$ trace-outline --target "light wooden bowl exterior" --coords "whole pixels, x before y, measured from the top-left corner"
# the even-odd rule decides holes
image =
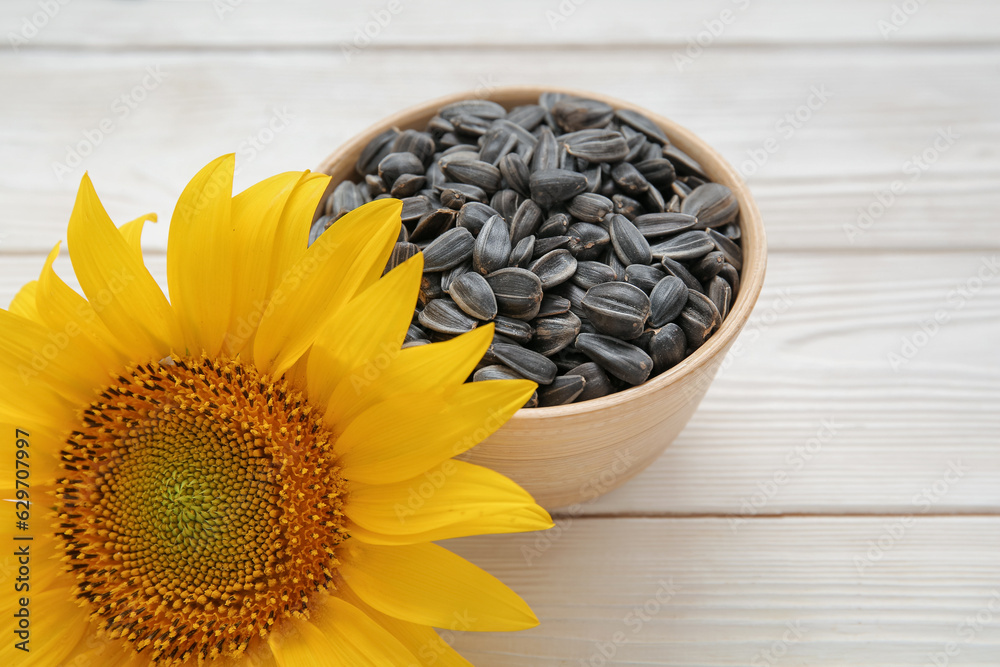
[[[466,460],[497,470],[521,484],[542,505],[550,509],[584,503],[623,484],[654,461],[686,425],[700,403],[731,345],[749,318],[763,285],[766,261],[766,242],[761,216],[751,194],[737,172],[717,152],[684,127],[628,102],[585,91],[559,90],[570,94],[604,101],[613,106],[642,112],[665,131],[671,142],[701,163],[710,178],[731,188],[739,202],[744,257],[739,294],[722,326],[706,343],[678,365],[639,386],[594,400],[563,406],[520,410],[505,426],[461,457]],[[540,93],[554,88],[506,87],[492,90],[487,94],[461,93],[423,103],[382,120],[344,145],[319,166],[319,171],[332,175],[331,188],[344,180],[358,180],[353,168],[361,151],[374,136],[388,128],[422,129],[439,108],[454,101],[476,97],[493,100],[507,107],[536,103]]]

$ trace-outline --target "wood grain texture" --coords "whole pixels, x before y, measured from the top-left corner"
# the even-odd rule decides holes
[[[338,54],[199,54],[164,52],[66,55],[48,52],[0,56],[0,84],[18,104],[5,106],[0,136],[7,158],[19,168],[0,172],[1,249],[42,251],[63,230],[82,171],[89,170],[113,217],[124,220],[154,209],[165,221],[186,180],[211,158],[231,150],[238,154],[237,189],[279,170],[312,168],[349,137],[398,109],[451,92],[507,83],[537,83],[590,89],[626,99],[690,127],[745,174],[765,218],[771,249],[890,248],[921,249],[1000,248],[1000,237],[993,212],[1000,209],[998,97],[984,94],[982,84],[1000,73],[1000,49],[853,49],[836,52],[806,48],[791,57],[781,50],[707,51],[688,72],[677,73],[666,50],[652,58],[644,51],[624,50],[613,55],[583,51],[512,52],[508,50],[472,50],[449,55],[447,69],[428,77],[443,62],[436,52],[367,53],[348,64]],[[933,147],[939,132],[950,127],[958,136],[925,171],[907,161]],[[133,111],[120,98],[151,80],[147,67],[163,76]],[[87,148],[99,140],[89,155],[67,171],[60,168],[79,144]],[[810,112],[805,106],[815,85],[831,92],[827,102]],[[751,176],[746,166],[750,152],[766,152],[765,145],[776,149]],[[888,207],[881,206],[876,196],[898,181],[903,189]],[[812,116],[796,130],[784,116],[802,108]],[[165,247],[165,225],[150,232],[153,247]],[[111,132],[97,132],[105,119],[111,122]],[[870,210],[874,215],[867,224],[860,212]],[[734,114],[733,100],[745,100]]]
[[[679,665],[704,667],[785,665],[877,667],[932,665],[931,658],[953,641],[959,654],[947,658],[950,665],[996,666],[1000,644],[1000,517],[918,517],[904,526],[897,517],[755,519],[735,535],[722,519],[578,519],[546,534],[474,538],[451,542],[450,547],[502,578],[530,603],[541,619],[541,626],[518,634],[446,633],[456,648],[478,666]],[[614,657],[602,663],[602,651]]]
[[[790,3],[779,0],[711,0],[697,3],[627,0],[611,3],[551,0],[507,0],[501,9],[453,0],[352,0],[148,0],[140,4],[113,0],[92,0],[65,5],[25,47],[154,48],[162,47],[243,48],[273,47],[338,49],[353,42],[366,28],[375,48],[508,45],[599,46],[646,44],[687,44],[701,33],[714,28],[713,44],[758,45],[817,43],[940,43],[993,40],[1000,35],[1000,9],[991,0],[968,0],[921,4],[918,11],[894,13],[893,0],[822,0],[806,3]],[[17,30],[40,9],[34,0],[5,0],[0,18],[0,35]]]

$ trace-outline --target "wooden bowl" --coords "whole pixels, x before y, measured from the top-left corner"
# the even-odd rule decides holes
[[[766,257],[765,235],[761,216],[750,192],[735,169],[700,138],[674,122],[622,100],[588,92],[519,86],[493,89],[486,94],[468,92],[452,95],[413,106],[381,121],[343,145],[322,163],[318,170],[333,176],[330,189],[344,180],[359,180],[353,168],[360,153],[373,137],[391,127],[422,130],[440,107],[455,101],[472,98],[490,99],[508,108],[536,102],[541,92],[551,90],[603,101],[616,108],[632,109],[645,115],[662,128],[673,143],[700,163],[710,178],[731,188],[739,201],[743,257],[738,296],[719,330],[702,346],[676,366],[635,387],[594,400],[562,406],[519,410],[500,430],[462,456],[465,460],[497,470],[521,484],[542,506],[551,509],[588,501],[617,487],[647,467],[676,438],[698,407],[726,354],[751,314],[764,280]]]

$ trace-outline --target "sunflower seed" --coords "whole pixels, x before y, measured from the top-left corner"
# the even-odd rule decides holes
[[[665,272],[654,266],[650,266],[639,264],[633,264],[625,268],[625,280],[631,284],[635,285],[641,289],[647,294],[651,294],[654,287],[666,276]]]
[[[308,245],[312,245],[319,237],[334,221],[333,215],[325,215],[318,218],[311,226],[308,241]]]
[[[578,262],[576,271],[572,278],[573,283],[586,290],[602,283],[614,281],[619,278],[611,267],[602,262],[594,261],[581,261]]]
[[[645,136],[640,133],[636,132],[627,126],[622,126],[622,134],[626,137],[626,141],[629,147],[629,152],[624,159],[624,163],[633,163],[641,159],[646,153],[646,149],[649,144]]]
[[[573,375],[555,377],[551,384],[538,391],[538,407],[549,407],[570,404],[584,391],[586,384],[586,379],[581,376]]]
[[[719,251],[714,251],[707,254],[698,261],[692,264],[690,268],[693,275],[702,283],[706,284],[720,272],[725,261],[725,257],[723,253]]]
[[[720,271],[718,276],[727,281],[732,290],[732,297],[734,300],[738,293],[740,284],[740,276],[739,271],[735,269],[732,265],[727,263],[723,267]]]
[[[406,242],[396,243],[391,253],[384,271],[383,275],[414,256],[421,250],[414,244]]]
[[[559,167],[558,160],[558,146],[554,135],[551,129],[547,126],[542,126],[538,134],[538,140],[533,153],[530,166],[532,172],[542,171],[555,169]]]
[[[571,155],[595,163],[610,163],[622,161],[629,154],[629,147],[624,137],[618,132],[609,131],[593,135],[578,136],[571,139],[563,137],[567,151]]]
[[[690,290],[687,303],[675,322],[684,332],[688,346],[691,350],[699,348],[711,334],[721,323],[721,315],[712,301],[706,295]]]
[[[416,340],[406,341],[401,345],[401,349],[408,349],[413,347],[417,347],[430,344],[432,342],[427,339],[414,339]]]
[[[581,351],[608,373],[632,385],[639,385],[648,378],[653,368],[653,363],[648,354],[641,349],[631,344],[613,337],[604,335],[582,333],[577,337],[576,348]]]
[[[359,176],[363,176],[376,173],[380,162],[387,155],[392,152],[392,145],[399,133],[396,129],[390,129],[381,133],[371,140],[362,151],[355,166],[355,168]]]
[[[418,297],[418,301],[420,305],[425,305],[431,301],[445,296],[441,286],[441,275],[438,273],[424,273],[421,278],[421,285]]]
[[[706,178],[704,168],[696,160],[674,145],[670,144],[663,147],[662,152],[664,157],[670,160],[677,169],[679,174],[688,175],[694,175],[699,177]]]
[[[477,137],[484,135],[490,128],[492,120],[487,120],[473,115],[461,114],[451,119],[457,133],[461,135],[469,135]]]
[[[725,319],[730,311],[732,296],[732,290],[728,282],[719,276],[714,276],[708,284],[708,296],[719,312],[721,319]]]
[[[469,184],[454,182],[447,182],[435,187],[441,192],[441,199],[444,204],[446,196],[450,199],[455,200],[461,199],[461,202],[456,206],[450,206],[453,208],[460,209],[462,205],[469,201],[483,203],[487,200],[488,196],[482,188]]]
[[[671,143],[661,128],[645,116],[635,111],[627,109],[619,109],[614,113],[620,121],[626,125],[642,133],[652,140],[664,145]]]
[[[651,187],[642,194],[642,204],[645,210],[652,213],[657,213],[666,212],[667,208],[667,203],[659,189]]]
[[[404,152],[399,153],[390,153],[383,158],[378,164],[378,174],[387,185],[392,186],[398,177],[404,174],[413,174],[422,175],[426,171],[422,161],[412,153]]]
[[[496,334],[504,336],[517,343],[524,345],[528,344],[534,336],[534,329],[529,323],[522,320],[515,319],[502,316],[497,316],[493,319]]]
[[[585,386],[582,392],[576,397],[575,402],[580,402],[604,396],[612,393],[613,389],[611,382],[606,373],[598,364],[589,361],[576,366],[566,372],[566,376],[579,376],[584,378],[586,382]]]
[[[365,175],[365,185],[367,188],[369,195],[375,197],[388,193],[388,188],[384,181],[376,174]],[[328,200],[328,206],[332,201]]]
[[[626,267],[632,264],[648,264],[652,262],[653,256],[649,244],[633,223],[619,213],[610,217],[610,238],[617,256]]]
[[[467,259],[456,266],[441,273],[441,287],[443,292],[449,293],[453,284],[458,278],[471,270],[471,259]]]
[[[655,372],[661,372],[678,364],[685,356],[687,343],[685,334],[677,324],[669,323],[660,328],[656,329],[648,341],[646,348],[653,362]]]
[[[430,301],[419,314],[418,319],[421,325],[435,332],[455,335],[467,332],[475,329],[477,325],[476,321],[467,315],[449,298],[438,298]]]
[[[587,180],[587,187],[586,192],[592,193],[596,194],[602,187],[602,171],[600,165],[596,163],[593,167],[582,170]],[[587,162],[579,158],[583,162]]]
[[[703,231],[688,231],[654,245],[651,249],[653,257],[672,259],[678,261],[688,261],[698,259],[715,249],[714,241]]]
[[[680,197],[675,194],[670,198],[667,204],[666,212],[675,213],[680,213],[681,209],[681,202]]]
[[[614,114],[614,109],[609,105],[600,101],[577,98],[566,98],[554,104],[550,110],[555,121],[564,132],[570,132],[590,128],[602,128],[610,122]]]
[[[536,237],[532,235],[524,238],[519,241],[510,254],[508,262],[509,266],[521,268],[528,268],[534,255],[534,250],[536,242]]]
[[[570,238],[567,247],[578,260],[593,260],[598,258],[606,247],[610,245],[611,240],[608,231],[599,226],[588,223],[575,223],[569,227],[567,234]]]
[[[492,129],[501,129],[514,135],[517,139],[519,148],[518,152],[523,158],[528,151],[533,151],[536,145],[538,140],[531,132],[517,124],[505,119],[499,119],[493,122]]]
[[[539,206],[548,207],[556,203],[567,200],[583,192],[587,184],[586,179],[582,174],[564,169],[550,169],[532,172],[530,179],[530,187],[531,197]]]
[[[649,322],[652,327],[660,327],[673,320],[678,316],[687,303],[689,290],[682,280],[674,276],[666,276],[655,285],[650,294],[650,301],[651,305]]]
[[[497,314],[497,305],[495,297],[489,285],[483,276],[474,272],[467,272],[457,277],[450,285],[449,294],[459,308],[469,315],[480,320],[492,320]]]
[[[633,285],[622,282],[607,282],[596,285],[588,290],[582,302],[583,311],[599,332],[626,340],[634,339],[642,334],[643,327],[650,314],[650,298],[640,289]]]
[[[530,187],[529,183],[530,175],[530,170],[518,153],[508,153],[501,158],[499,162],[499,169],[509,188],[513,189],[526,197],[530,196]]]
[[[391,193],[392,197],[401,199],[415,195],[426,186],[426,179],[423,175],[409,174],[402,174],[394,183],[391,189]]]
[[[565,249],[557,249],[549,252],[537,259],[529,266],[529,270],[539,277],[543,289],[548,289],[569,280],[575,272],[577,267],[577,260]]]
[[[518,142],[517,136],[502,127],[493,126],[483,135],[480,153],[480,159],[494,165],[499,166],[500,161],[514,150]]]
[[[614,213],[622,215],[631,221],[642,215],[645,211],[642,204],[628,196],[620,194],[613,194],[612,199],[614,209]]]
[[[661,260],[661,267],[669,274],[680,278],[688,289],[693,291],[704,292],[704,288],[701,284],[688,270],[684,265],[669,258],[665,257]]]
[[[516,244],[525,237],[535,234],[541,223],[543,216],[543,212],[537,203],[531,199],[525,199],[516,212],[510,225],[510,235],[512,244]]]
[[[599,223],[608,215],[612,212],[614,206],[612,201],[602,195],[586,192],[573,198],[570,202],[567,208],[569,214],[582,221],[592,223]]]
[[[535,319],[534,324],[534,336],[529,348],[545,356],[550,356],[570,346],[580,332],[581,324],[580,318],[570,311],[553,317]]]
[[[650,184],[636,168],[628,162],[623,162],[613,167],[611,173],[612,179],[617,186],[628,195],[638,195],[644,193],[651,188]]]
[[[699,225],[697,218],[687,214],[663,212],[664,213],[651,213],[638,216],[633,222],[643,236],[649,239],[653,239],[694,229]]]
[[[499,215],[497,211],[485,204],[478,202],[469,202],[462,207],[459,212],[456,221],[457,226],[466,228],[475,235],[478,235],[488,219],[495,215]]]
[[[570,311],[582,318],[586,317],[582,305],[583,300],[588,291],[571,282],[567,282],[557,287],[558,296],[562,296],[570,302]]]
[[[497,119],[502,118],[506,115],[506,111],[500,104],[488,100],[476,99],[469,99],[453,102],[443,107],[438,111],[438,115],[447,120],[451,121],[456,117],[460,115],[470,115],[485,119]]]
[[[506,119],[521,126],[530,131],[536,128],[545,118],[546,110],[539,105],[525,105],[516,107],[508,112]]]
[[[472,256],[474,269],[481,274],[486,275],[505,267],[511,254],[511,244],[508,226],[499,215],[494,215],[486,221],[474,243]]]
[[[512,267],[498,270],[487,275],[486,279],[496,296],[499,314],[519,319],[530,320],[536,316],[540,308],[543,290],[540,279],[533,273],[525,269]]]
[[[661,190],[669,188],[676,176],[674,165],[667,159],[660,157],[644,160],[635,163],[635,167],[644,178],[653,186]]]
[[[717,183],[707,183],[696,188],[683,200],[682,211],[696,216],[701,224],[711,228],[723,226],[735,220],[739,210],[739,205],[734,194],[727,186]]]
[[[608,265],[615,274],[618,280],[622,279],[624,277],[627,266],[621,261],[615,251],[614,247],[610,247],[603,253],[602,261]]]
[[[410,235],[410,239],[415,242],[434,238],[450,229],[454,224],[457,214],[456,210],[444,208],[435,210],[422,217],[413,230]]]
[[[570,241],[570,236],[554,236],[556,237],[540,238],[537,239],[534,246],[533,257],[536,259],[554,250],[567,247]]]
[[[473,375],[473,381],[477,382],[488,380],[499,380],[524,379],[523,376],[512,369],[506,366],[498,364],[494,364],[478,369]]]
[[[435,143],[433,137],[428,133],[409,129],[404,131],[396,137],[392,146],[392,152],[408,152],[414,154],[425,164],[428,162],[435,151]]]
[[[536,235],[541,238],[557,237],[563,236],[567,233],[571,219],[566,213],[554,213],[545,220],[540,227]]]
[[[364,203],[354,183],[346,181],[337,186],[326,202],[325,213],[336,219],[359,207]]]
[[[738,270],[742,267],[742,252],[739,245],[729,238],[714,229],[709,229],[707,232],[714,243],[717,249],[723,253],[726,261]]]
[[[536,316],[538,318],[545,318],[569,312],[570,306],[569,300],[554,294],[544,294],[540,308]]]
[[[498,168],[487,162],[478,159],[467,161],[452,161],[442,165],[445,174],[459,182],[476,186],[488,193],[498,190],[501,184],[501,173]]]
[[[490,206],[494,209],[508,222],[512,220],[520,205],[524,198],[515,191],[510,189],[504,189],[496,192],[491,199]]]
[[[685,184],[682,180],[678,179],[671,184],[671,191],[682,200],[682,211],[684,211],[683,202],[692,191],[692,188]]]
[[[526,378],[543,385],[550,384],[555,378],[558,371],[554,362],[541,354],[519,346],[503,344],[496,344],[492,346],[492,354],[501,362]]]

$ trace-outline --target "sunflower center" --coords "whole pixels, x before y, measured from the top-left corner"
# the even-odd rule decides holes
[[[131,641],[136,651],[149,651],[150,660],[172,665],[197,655],[200,660],[239,655],[283,617],[306,613],[310,596],[330,585],[336,564],[335,549],[346,537],[341,510],[345,484],[335,463],[331,435],[323,428],[321,415],[283,380],[275,381],[240,363],[200,358],[140,366],[124,374],[83,412],[81,427],[71,435],[62,454],[64,472],[57,505],[67,562],[77,578],[77,596],[92,607],[92,616],[110,636]]]

